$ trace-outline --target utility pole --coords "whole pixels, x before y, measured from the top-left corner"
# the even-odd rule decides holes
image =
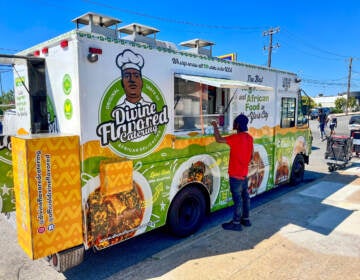
[[[350,57],[349,66],[348,80],[347,87],[347,92],[346,109],[346,115],[348,115],[349,104],[350,94],[350,89],[351,77],[352,63],[353,59],[354,58]]]
[[[277,43],[274,47],[272,44],[273,38],[273,34],[274,34],[280,31],[280,28],[278,27],[274,28],[270,28],[269,30],[263,32],[263,36],[270,36],[269,39],[269,46],[267,47],[268,51],[268,61],[267,65],[270,69],[271,66],[271,62],[272,50],[274,48],[278,48],[281,46]],[[264,50],[266,50],[266,47],[264,47]]]
[[[3,94],[2,79],[2,72],[0,72],[0,95],[2,98]]]

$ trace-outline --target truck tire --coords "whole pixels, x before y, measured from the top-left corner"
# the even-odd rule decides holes
[[[298,184],[302,182],[303,180],[305,168],[305,162],[303,156],[298,154],[295,158],[292,166],[290,182],[293,186]]]
[[[197,186],[190,187],[186,187],[178,193],[172,202],[168,215],[167,224],[172,234],[179,237],[185,237],[190,235],[197,231],[201,225],[203,221],[206,211],[206,206],[205,197],[201,189]]]

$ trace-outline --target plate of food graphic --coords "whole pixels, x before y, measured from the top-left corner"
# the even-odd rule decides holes
[[[151,188],[147,180],[141,173],[137,171],[133,171],[134,184],[138,185],[136,187],[142,192],[141,196],[143,205],[141,206],[144,207],[144,211],[141,223],[135,234],[136,235],[140,234],[146,231],[146,229],[150,221],[151,216],[152,212],[152,202],[153,204],[152,197],[153,199],[152,194]]]
[[[297,154],[304,153],[305,155],[306,149],[306,141],[304,137],[302,136],[298,136],[296,140],[293,148],[292,159],[292,163]]]
[[[284,156],[282,156],[276,161],[274,173],[275,183],[276,185],[281,183],[287,181],[290,175],[290,167],[288,158]]]
[[[103,248],[117,243],[132,236],[138,235],[145,232],[150,220],[152,212],[152,194],[150,186],[145,177],[137,171],[133,171],[133,184],[125,190],[114,194],[104,196],[100,192],[100,181],[99,176],[91,178],[83,188],[83,200],[87,223],[88,232],[91,233],[88,239],[88,245],[95,241],[98,248]]]
[[[254,155],[252,163],[249,165],[248,180],[248,184],[249,194],[252,196],[265,191],[268,179],[269,173],[268,155],[263,145],[258,144],[254,144]]]
[[[299,154],[297,153],[305,152],[306,148],[306,142],[304,136],[300,136],[296,139],[293,150],[293,154]]]
[[[213,206],[218,195],[220,187],[220,170],[214,158],[206,154],[202,154],[191,157],[180,165],[177,169],[173,178],[169,196],[170,201],[172,200],[180,189],[185,186],[192,183],[199,183],[205,186],[205,188],[209,191],[210,197],[211,206]]]

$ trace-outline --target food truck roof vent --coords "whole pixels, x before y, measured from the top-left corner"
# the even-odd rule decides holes
[[[131,24],[121,27],[118,30],[120,34],[121,39],[132,41],[140,43],[144,43],[148,45],[155,46],[156,46],[156,35],[159,31],[158,29],[148,26],[136,23],[131,23]],[[127,34],[123,37],[121,37],[121,33],[122,33]]]
[[[118,35],[117,24],[121,23],[122,21],[118,19],[90,12],[85,14],[72,20],[72,22],[76,23],[77,28],[88,32],[100,34],[112,38],[117,39]],[[80,25],[84,25],[81,28]]]
[[[193,39],[180,43],[181,47],[182,46],[190,48],[184,51],[189,52],[197,54],[204,55],[211,57],[212,55],[212,46],[216,44],[215,43],[208,41],[200,39]]]

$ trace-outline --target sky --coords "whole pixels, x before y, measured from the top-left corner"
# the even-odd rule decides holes
[[[37,44],[74,29],[73,19],[88,12],[92,12],[114,17],[122,21],[119,27],[135,22],[160,29],[157,39],[173,42],[179,46],[181,42],[196,38],[207,40],[215,43],[212,49],[214,56],[236,53],[238,61],[267,67],[268,59],[269,36],[264,36],[264,32],[273,28],[280,30],[272,35],[273,45],[271,59],[271,67],[296,73],[302,80],[301,87],[309,95],[314,97],[319,95],[332,96],[348,91],[349,74],[351,74],[350,91],[360,91],[360,0],[328,1],[318,0],[284,1],[269,0],[237,1],[233,0],[212,1],[204,0],[158,1],[84,0],[0,0],[0,53],[13,54]],[[10,73],[9,69],[0,67],[0,86],[4,92],[9,86],[6,82]]]

